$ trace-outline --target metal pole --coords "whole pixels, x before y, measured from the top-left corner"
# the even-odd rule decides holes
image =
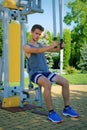
[[[20,80],[20,91],[21,89],[20,96],[20,107],[23,107],[24,106],[22,100],[23,100],[23,96],[24,84],[24,54],[23,47],[26,42],[26,37],[25,24],[22,22],[20,22],[21,26],[21,50],[20,51],[21,55],[20,59],[21,57],[20,68],[20,77],[21,75]]]
[[[53,12],[53,30],[54,36],[54,40],[57,40],[57,36],[56,23],[56,9],[55,4],[55,0],[52,0],[52,4]]]
[[[24,54],[23,47],[26,42],[26,38],[25,25],[22,21],[21,23],[21,51],[20,49],[21,55],[21,63],[20,64],[21,68],[20,73],[21,77],[20,84],[22,91],[24,88]]]
[[[4,9],[4,16],[3,21],[4,35],[4,98],[7,98],[8,96],[8,84],[9,86],[8,81],[8,75],[9,77],[8,71],[9,73],[8,66],[8,31],[9,17],[9,9],[5,8]]]
[[[60,32],[60,45],[63,41],[63,10],[64,0],[59,0],[59,18]],[[64,73],[63,72],[63,49],[61,49],[60,52],[60,74]]]

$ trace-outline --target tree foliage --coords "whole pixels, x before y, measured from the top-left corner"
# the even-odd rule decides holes
[[[30,32],[26,32],[26,42],[28,43],[30,41],[31,37],[31,33]]]
[[[65,45],[64,52],[64,68],[68,66],[69,64],[70,57],[71,53],[71,31],[67,29],[65,29],[64,32],[64,41]]]
[[[81,62],[78,66],[81,68],[82,72],[86,71],[87,73],[87,43],[85,43],[81,49],[80,52],[81,50]]]
[[[73,24],[71,23],[74,22],[74,27],[71,32],[72,43],[75,44],[71,46],[73,47],[72,49],[72,53],[73,53],[71,57],[74,59],[71,59],[71,62],[73,66],[77,67],[80,62],[81,52],[80,54],[80,49],[83,45],[85,40],[86,42],[87,40],[87,12],[86,14],[87,8],[87,0],[73,0],[75,1],[70,0],[67,6],[70,10],[71,8],[71,12],[67,12],[67,14],[64,18],[64,22],[68,25],[69,25]]]

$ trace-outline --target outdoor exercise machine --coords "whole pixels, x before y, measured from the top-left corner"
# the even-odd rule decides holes
[[[24,84],[24,60],[23,45],[26,44],[26,38],[25,23],[27,22],[27,18],[28,14],[37,13],[43,13],[43,11],[41,8],[41,0],[24,0],[4,0],[3,6],[0,7],[0,20],[2,21],[4,30],[4,50],[3,54],[4,66],[4,81],[3,85],[0,85],[0,97],[2,97],[2,107],[11,107],[18,106],[23,107],[24,102],[30,102],[33,100],[39,99],[38,100],[38,106],[40,106],[41,105],[40,100],[41,97],[37,97],[39,95],[41,95],[37,93],[42,93],[40,92],[40,88],[35,89],[35,91],[37,95],[36,96],[34,99],[30,99],[29,94],[29,92],[25,91]],[[18,86],[13,86],[10,84],[17,82],[18,84]],[[13,20],[18,22],[13,23]]]
[[[37,86],[35,89],[31,89],[35,91],[35,98],[33,99],[31,99],[29,93],[31,90],[26,91],[24,87],[24,57],[23,46],[26,42],[26,34],[25,25],[28,21],[27,22],[27,18],[29,14],[38,13],[43,13],[43,9],[41,7],[41,0],[3,0],[3,6],[0,6],[0,19],[3,23],[4,33],[4,50],[3,54],[4,72],[4,82],[2,86],[0,83],[0,96],[2,99],[2,107],[14,107],[18,106],[23,107],[25,102],[31,102],[37,100],[38,100],[38,106],[42,106],[42,96],[41,87]],[[55,6],[55,0],[52,0],[53,4],[53,22],[54,36],[54,40],[56,40],[56,25]],[[60,24],[61,42],[63,38],[62,31],[62,20],[61,22],[62,9],[61,11],[62,5],[61,0],[59,0],[59,4],[60,10],[59,9],[60,14],[60,18],[61,26]],[[15,82],[20,83],[17,85],[13,85],[12,87],[11,83],[15,83]],[[62,67],[61,70],[62,72]],[[13,22],[14,21],[16,22]],[[61,62],[62,64],[62,61]]]

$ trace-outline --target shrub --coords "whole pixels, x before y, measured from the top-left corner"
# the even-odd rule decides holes
[[[77,71],[73,66],[69,66],[69,64],[66,68],[66,72],[67,74],[71,74],[77,72]]]

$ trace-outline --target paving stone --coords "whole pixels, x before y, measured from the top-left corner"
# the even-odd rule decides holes
[[[40,115],[32,113],[30,110],[19,112],[14,113],[6,111],[7,110],[0,109],[0,130],[86,130],[87,128],[87,85],[80,85],[75,86],[70,86],[70,90],[71,94],[70,95],[71,103],[72,107],[82,116],[79,118],[75,118],[65,117],[62,115],[63,103],[62,97],[61,94],[61,90],[60,88],[57,95],[57,92],[58,88],[56,85],[52,90],[52,98],[55,110],[57,111],[64,120],[64,122],[59,124],[55,124],[47,120],[47,117],[45,116]],[[40,110],[47,111],[46,105],[45,104],[43,99],[43,106]]]

